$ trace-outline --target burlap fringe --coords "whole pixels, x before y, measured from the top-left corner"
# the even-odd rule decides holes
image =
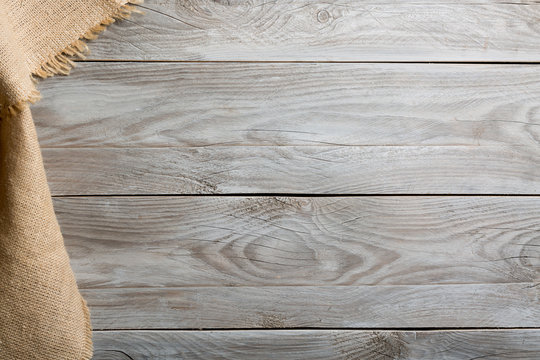
[[[145,0],[129,0],[124,4],[119,6],[117,10],[110,16],[104,19],[98,24],[91,28],[77,40],[58,53],[50,57],[42,64],[38,70],[34,71],[32,75],[42,78],[46,78],[56,75],[68,75],[75,64],[74,60],[84,60],[89,52],[89,48],[84,40],[94,40],[105,30],[107,26],[113,23],[117,20],[128,19],[132,13],[143,13],[132,5],[142,4]],[[0,120],[14,115],[20,112],[23,106],[28,103],[36,103],[41,97],[39,91],[34,89],[27,97],[14,104],[7,106],[0,105]],[[36,82],[35,76],[31,79]]]
[[[89,52],[87,44],[84,40],[92,40],[97,38],[101,32],[105,30],[107,26],[118,20],[126,19],[130,17],[132,13],[143,13],[131,4],[142,4],[143,0],[132,0],[121,6],[109,17],[103,20],[98,24],[90,29],[80,38],[67,47],[61,52],[52,56],[40,66],[42,67],[33,73],[40,78],[46,78],[55,75],[68,75],[70,71],[75,65],[73,60],[80,59],[85,59],[85,55]]]

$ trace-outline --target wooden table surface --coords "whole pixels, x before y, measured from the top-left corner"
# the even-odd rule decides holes
[[[540,5],[537,1],[461,0],[270,1],[266,0],[148,0],[140,7],[146,14],[115,24],[91,45],[92,55],[69,75],[40,82],[43,100],[33,107],[54,204],[78,283],[92,310],[96,359],[540,359]]]

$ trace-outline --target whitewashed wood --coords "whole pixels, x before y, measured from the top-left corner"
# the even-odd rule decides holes
[[[366,147],[346,146],[260,147],[240,147],[145,148],[54,148],[42,149],[52,195],[129,194],[214,194],[230,193],[379,194],[383,193],[404,194],[540,194],[540,147],[470,146],[370,146]]]
[[[214,287],[85,289],[81,291],[90,306],[93,328],[98,329],[196,329],[297,328],[388,328],[521,327],[540,327],[540,305],[538,284],[515,284],[422,285],[327,286]]]
[[[144,6],[145,16],[136,16],[108,30],[95,44],[91,59],[178,60],[205,60],[368,61],[540,61],[540,29],[537,25],[540,14],[540,6],[536,1],[470,0],[443,1],[421,0],[402,2],[374,0],[360,1],[351,0],[323,1],[299,0],[245,0],[223,1],[201,0],[147,0]]]
[[[540,146],[540,73],[536,66],[423,64],[302,64],[221,63],[199,64],[151,63],[83,63],[73,71],[71,76],[48,79],[39,85],[44,99],[32,107],[41,147],[142,147],[240,145],[489,145],[506,144]]]
[[[216,359],[277,359],[345,360],[360,359],[423,359],[456,360],[481,358],[494,359],[512,359],[531,360],[540,358],[540,330],[465,330],[443,331],[364,331],[344,330],[218,331],[94,331],[94,360],[191,359],[211,360]]]
[[[540,282],[540,200],[536,197],[338,197],[306,198],[274,197],[91,197],[55,198],[54,204],[79,286],[83,288],[128,287],[330,285],[481,283]]]

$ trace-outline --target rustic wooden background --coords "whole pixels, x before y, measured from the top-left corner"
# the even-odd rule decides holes
[[[93,314],[96,359],[539,359],[540,350],[540,5],[537,1],[453,0],[277,1],[261,0],[148,0],[140,8],[146,13],[111,27],[91,47],[94,53],[66,78],[49,79],[39,84],[44,99],[33,107],[54,203],[77,278]]]

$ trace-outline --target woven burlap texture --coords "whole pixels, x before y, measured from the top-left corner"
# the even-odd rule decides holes
[[[35,78],[68,73],[73,65],[72,56],[83,56],[87,45],[81,40],[93,38],[116,18],[126,18],[133,9],[125,1],[115,0],[0,0],[0,360],[23,360],[40,359],[69,360],[90,359],[92,355],[91,330],[89,314],[86,304],[79,292],[54,211],[35,128],[29,105],[40,98],[35,86]]]

